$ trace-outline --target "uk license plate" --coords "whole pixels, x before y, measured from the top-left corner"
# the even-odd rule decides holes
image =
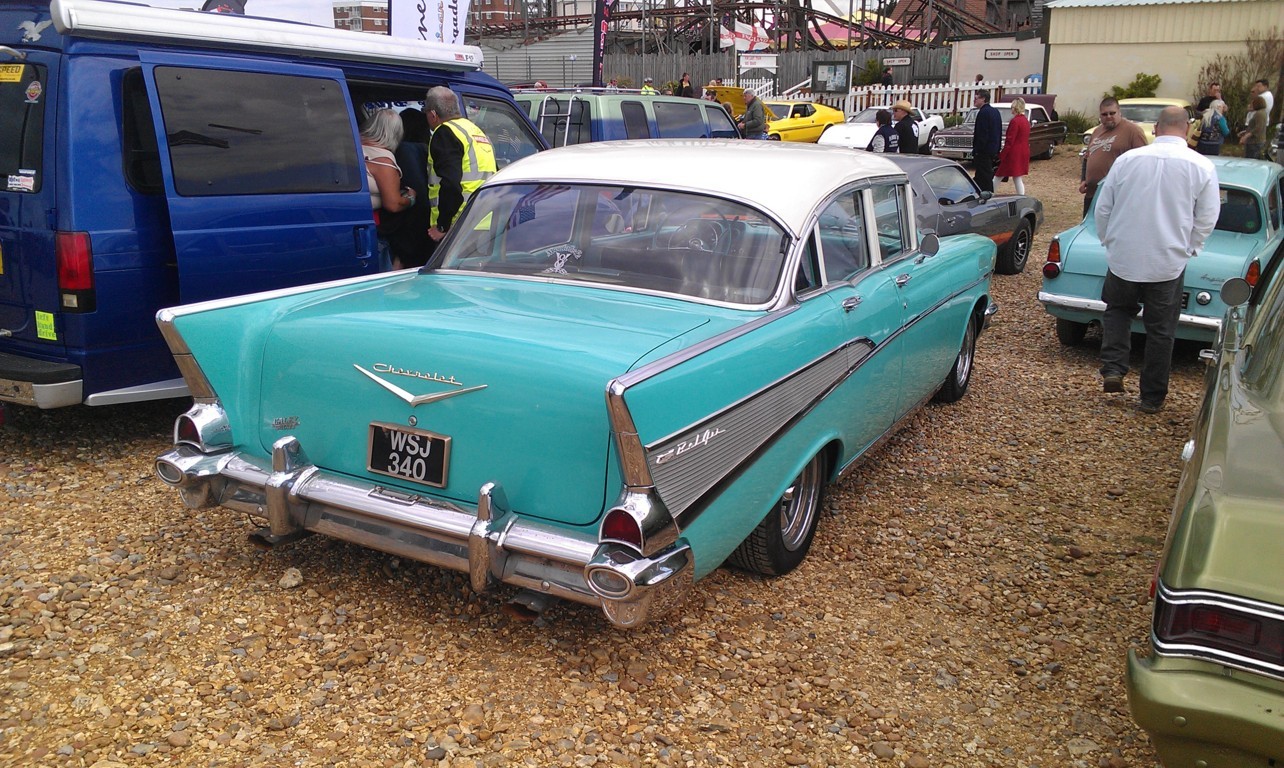
[[[368,459],[368,468],[371,472],[437,487],[446,486],[451,438],[422,430],[405,428],[397,425],[376,422],[370,425]]]

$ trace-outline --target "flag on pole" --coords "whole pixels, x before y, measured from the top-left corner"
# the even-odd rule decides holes
[[[470,0],[390,0],[390,34],[395,37],[459,44],[464,44],[464,34]]]

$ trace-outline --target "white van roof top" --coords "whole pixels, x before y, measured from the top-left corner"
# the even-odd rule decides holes
[[[183,11],[105,0],[53,0],[50,13],[55,26],[62,35],[115,40],[185,41],[202,47],[225,48],[308,57],[389,63],[412,67],[467,71],[480,70],[483,56],[480,47],[367,34],[292,22],[227,14]]]

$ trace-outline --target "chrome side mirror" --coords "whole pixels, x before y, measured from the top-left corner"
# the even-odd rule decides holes
[[[1251,297],[1253,289],[1245,279],[1237,277],[1226,280],[1222,285],[1220,291],[1220,296],[1223,302],[1230,307],[1242,305]]]

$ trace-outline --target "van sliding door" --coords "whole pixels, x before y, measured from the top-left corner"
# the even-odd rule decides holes
[[[267,74],[262,64],[224,56],[140,53],[158,143],[178,266],[181,300],[189,302],[371,273],[378,269],[371,204],[355,124],[342,73],[338,69],[273,62]]]

